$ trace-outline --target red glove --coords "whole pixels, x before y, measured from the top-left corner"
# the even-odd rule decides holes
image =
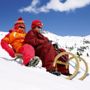
[[[10,47],[9,47],[8,43],[3,40],[1,40],[1,44],[2,48],[6,50],[9,54],[11,57],[15,57],[15,53],[13,49]]]

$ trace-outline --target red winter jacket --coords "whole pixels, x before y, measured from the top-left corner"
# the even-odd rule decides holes
[[[41,58],[43,67],[44,67],[48,70],[46,71],[50,71],[50,72],[56,68],[53,67],[53,63],[55,58],[58,53],[53,46],[49,41],[48,38],[47,38],[40,33],[34,30],[32,30],[28,32],[25,37],[25,43],[31,44],[35,49],[35,54]],[[58,70],[62,72],[60,73],[67,73],[68,72],[68,68],[67,71],[64,65],[64,67],[59,65],[59,68],[62,68]]]
[[[26,35],[25,39],[25,43],[31,44],[35,49],[35,54],[40,57],[42,61],[43,67],[47,67],[45,68],[49,71],[54,67],[52,67],[54,59],[57,54],[57,53],[53,46],[45,36],[44,36],[40,33],[34,30],[29,31]]]

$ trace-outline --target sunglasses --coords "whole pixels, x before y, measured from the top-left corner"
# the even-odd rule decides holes
[[[37,26],[37,28],[42,29],[42,27]]]
[[[18,27],[21,28],[25,29],[25,27],[21,26]]]

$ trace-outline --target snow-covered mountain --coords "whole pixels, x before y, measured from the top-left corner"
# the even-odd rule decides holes
[[[12,60],[11,61],[0,58],[0,89],[3,90],[61,90],[59,89],[66,90],[84,90],[89,90],[90,86],[89,87],[90,80],[90,76],[86,76],[88,77],[83,81],[78,80],[78,78],[80,75],[75,78],[76,79],[70,80],[66,80],[64,76],[63,75],[59,76],[57,76],[53,75],[48,72],[46,72],[45,68],[40,68],[26,67],[22,65],[21,65],[16,62]],[[51,40],[59,45],[59,47],[65,48],[66,50],[75,54],[77,54],[78,51],[87,62],[89,66],[89,70],[90,68],[90,50],[90,35],[84,37],[76,36],[59,36],[54,34],[47,31],[44,31],[43,34]],[[11,59],[11,57],[1,48],[1,44],[0,46],[0,57],[7,57],[5,58]],[[0,32],[0,40],[8,33],[6,32]],[[90,74],[90,69],[89,72]]]
[[[82,36],[59,36],[55,34],[51,33],[47,31],[43,31],[43,35],[44,35],[49,38],[49,39],[53,41],[53,43],[57,43],[60,48],[64,48],[69,51],[75,53],[73,54],[77,54],[77,52],[81,54],[86,56],[90,56],[90,52],[89,54],[90,50],[90,35],[81,37]]]

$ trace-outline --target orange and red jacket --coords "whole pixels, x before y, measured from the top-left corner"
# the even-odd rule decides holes
[[[24,43],[23,44],[26,33],[24,32],[20,33],[15,31],[13,31],[11,32],[5,36],[2,40],[3,41],[9,44],[10,44],[10,45],[14,50],[17,54],[19,50],[23,45]]]

